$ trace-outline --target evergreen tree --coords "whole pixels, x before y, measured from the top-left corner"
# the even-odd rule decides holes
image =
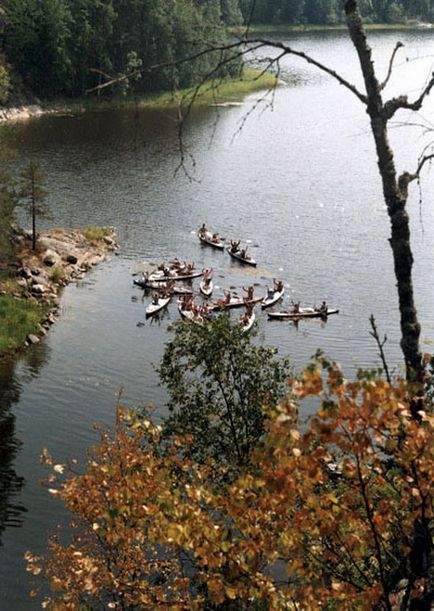
[[[46,179],[40,165],[37,161],[31,160],[26,168],[22,171],[20,189],[19,197],[24,200],[23,205],[32,219],[32,249],[36,251],[36,220],[38,217],[45,218],[49,218],[50,214],[49,209],[46,203],[48,192],[45,187],[46,183]]]

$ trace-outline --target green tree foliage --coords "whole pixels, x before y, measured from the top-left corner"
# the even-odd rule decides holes
[[[196,54],[205,48],[228,40],[222,19],[231,24],[239,22],[241,17],[237,0],[222,0],[222,4],[211,0],[86,0],[9,0],[6,9],[8,54],[29,86],[38,94],[47,97],[60,94],[79,95],[98,85],[102,78],[127,73],[131,66],[131,58],[136,57],[136,65],[150,66],[170,62]],[[211,71],[216,62],[216,55],[211,53],[191,62],[148,72],[128,84],[141,91],[169,90],[194,84]],[[216,76],[231,74],[240,67],[237,63],[233,66],[220,69]]]
[[[0,105],[4,104],[8,101],[10,90],[10,77],[8,69],[0,63]]]
[[[15,219],[15,209],[18,203],[18,199],[15,181],[11,172],[11,166],[13,159],[11,152],[0,148],[0,273],[8,273],[10,264],[14,259],[14,245],[12,239],[12,225]]]
[[[263,424],[264,418],[263,405],[270,403],[275,404],[285,395],[289,368],[287,360],[277,358],[275,349],[255,345],[248,334],[244,334],[239,324],[231,322],[228,316],[222,316],[204,327],[183,322],[177,326],[174,339],[167,345],[159,371],[162,382],[167,386],[170,396],[169,408],[172,414],[165,422],[165,436],[192,434],[194,442],[183,450],[201,463],[210,458],[229,468],[248,463],[252,451],[264,433]]]
[[[254,6],[251,22],[256,23],[278,23],[297,24],[301,23],[322,24],[334,24],[344,21],[341,0],[258,0],[254,3],[250,0],[239,0],[239,5],[245,22],[250,18]],[[360,5],[362,13],[368,21],[380,23],[399,22],[411,17],[430,21],[434,19],[434,5],[432,0],[361,0]]]
[[[31,160],[22,172],[21,177],[20,191],[19,193],[20,199],[24,200],[23,205],[32,219],[32,248],[36,251],[36,221],[37,217],[46,218],[50,217],[49,209],[46,203],[48,192],[45,187],[46,183],[46,179],[40,165],[37,161]]]

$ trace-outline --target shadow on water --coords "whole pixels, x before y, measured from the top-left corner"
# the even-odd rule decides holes
[[[21,390],[21,383],[17,374],[18,367],[23,364],[26,370],[26,377],[34,378],[38,376],[43,365],[47,362],[49,350],[45,342],[32,348],[22,356],[18,358],[9,358],[0,360],[0,547],[2,543],[2,534],[8,528],[18,528],[22,526],[27,509],[20,501],[20,494],[25,482],[24,478],[17,473],[14,466],[16,456],[19,451],[21,444],[20,440],[16,437],[15,424],[15,415],[13,411],[13,405],[19,402]]]

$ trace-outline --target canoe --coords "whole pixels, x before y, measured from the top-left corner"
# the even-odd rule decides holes
[[[206,297],[210,297],[212,293],[213,289],[213,281],[212,278],[207,286],[205,286],[205,282],[203,278],[200,283],[200,292]]]
[[[241,256],[240,251],[233,252],[229,246],[227,249],[226,249],[230,256],[243,263],[253,266],[257,266],[257,262],[252,258],[248,255],[249,258],[245,258]]]
[[[167,283],[146,280],[142,278],[140,279],[134,279],[133,283],[145,290],[153,290],[157,289],[158,290],[162,289],[167,288]],[[179,286],[174,285],[170,290],[170,294],[192,294],[193,290],[190,288]]]
[[[220,239],[216,242],[212,240],[212,234],[209,232],[205,233],[207,234],[202,235],[198,233],[199,240],[204,244],[206,244],[211,246],[220,250],[224,249],[225,245],[224,241]]]
[[[166,297],[168,298],[159,298],[158,300],[158,304],[155,304],[152,302],[147,306],[145,311],[146,313],[146,317],[149,317],[155,314],[163,308],[169,303],[170,299],[170,297]]]
[[[157,272],[153,272],[149,277],[149,281],[154,282],[165,282],[169,280],[188,280],[193,279],[199,277],[203,275],[203,271],[199,271],[187,273],[176,274],[172,272],[168,275],[166,275],[161,270]]]
[[[233,308],[245,306],[246,302],[244,298],[232,298],[227,304],[222,298],[222,300],[208,304],[215,310]],[[262,301],[263,297],[254,297],[249,303],[257,303]]]
[[[180,302],[178,305],[178,309],[181,316],[182,317],[189,321],[194,323],[195,324],[202,325],[204,324],[204,320],[202,316],[194,314],[192,310],[186,310],[182,309],[181,304]]]
[[[277,291],[275,290],[272,296],[268,297],[268,296],[264,297],[264,298],[261,304],[262,309],[264,309],[270,307],[276,303],[283,297],[284,293],[284,287],[281,291]]]
[[[252,311],[247,323],[246,323],[241,320],[240,319],[240,324],[242,328],[242,331],[245,332],[249,331],[252,327],[255,321],[255,313],[256,312]]]
[[[282,319],[287,318],[291,319],[308,318],[326,318],[330,315],[339,313],[339,309],[328,309],[327,312],[321,312],[312,308],[300,308],[300,310],[297,314],[292,311],[269,312],[268,315],[269,318],[278,319]]]

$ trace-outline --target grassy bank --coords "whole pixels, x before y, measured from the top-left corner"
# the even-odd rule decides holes
[[[19,299],[3,294],[0,298],[0,356],[18,349],[23,346],[29,334],[38,334],[39,325],[41,321],[46,315],[48,311],[48,307],[39,305],[23,299]]]
[[[49,112],[76,114],[88,111],[134,107],[159,109],[176,108],[182,103],[187,103],[196,92],[196,88],[179,89],[176,93],[170,92],[165,92],[122,97],[118,96],[109,97],[105,96],[98,98],[91,96],[74,100],[58,100],[45,104],[43,108]],[[195,100],[195,105],[209,105],[215,103],[229,102],[242,100],[244,96],[256,91],[267,89],[275,84],[275,77],[269,73],[263,74],[257,70],[250,68],[245,68],[241,79],[226,79],[222,81],[208,81],[203,84]]]
[[[323,25],[325,24],[317,25],[313,24],[297,25],[258,24],[250,26],[249,31],[249,35],[273,33],[297,33],[320,32],[347,31],[347,24]],[[369,31],[380,31],[409,30],[422,29],[412,24],[365,24],[365,28]],[[242,36],[245,32],[245,27],[234,27],[229,29],[232,34]]]

